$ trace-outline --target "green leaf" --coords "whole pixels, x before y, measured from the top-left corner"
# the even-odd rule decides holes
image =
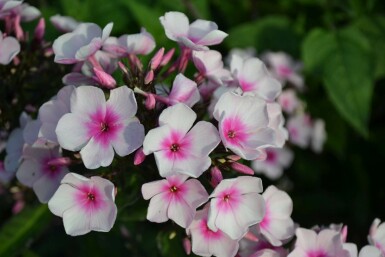
[[[354,22],[353,26],[359,29],[365,36],[370,42],[372,52],[375,59],[375,78],[381,78],[385,77],[385,50],[384,52],[385,46],[385,18],[381,16],[373,16],[371,17],[363,17],[359,19]]]
[[[367,125],[370,113],[370,108],[374,82],[373,75],[373,68],[371,54],[369,45],[364,36],[358,31],[354,29],[348,29],[331,32],[319,29],[315,29],[308,35],[303,44],[303,58],[306,71],[321,75],[325,87],[331,101],[342,116],[360,133],[364,136],[368,136],[368,130]]]
[[[235,27],[229,31],[229,35],[225,42],[229,48],[240,47],[255,47],[258,52],[261,52],[266,50],[279,51],[284,51],[296,56],[300,53],[298,47],[300,42],[298,36],[291,27],[290,21],[285,16],[270,16],[251,22],[245,23]]]
[[[27,243],[36,238],[38,233],[45,229],[49,222],[51,215],[46,205],[40,205],[36,207],[23,210],[21,213],[13,217],[1,228],[0,233],[0,256],[5,257],[15,255],[25,247]]]

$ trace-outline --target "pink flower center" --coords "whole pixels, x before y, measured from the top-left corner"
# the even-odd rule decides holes
[[[223,134],[227,140],[226,140],[229,144],[233,145],[238,146],[247,140],[248,136],[246,131],[247,127],[242,120],[238,117],[234,116],[235,117],[229,117],[223,120],[222,125],[222,130]]]
[[[179,144],[174,143],[174,145],[173,143],[170,147],[170,150],[173,152],[177,152],[180,148]]]
[[[207,225],[207,219],[202,219],[200,222],[199,230],[200,232],[206,240],[212,239],[217,240],[221,239],[223,235],[221,231],[219,230],[217,230],[217,232],[212,231]]]
[[[162,148],[163,149],[164,156],[166,159],[175,161],[176,160],[180,160],[184,159],[187,155],[189,151],[189,148],[191,144],[190,139],[183,134],[177,131],[171,131],[170,135],[165,138],[161,143]]]
[[[172,186],[171,188],[170,186],[170,192],[175,193],[179,190],[178,189],[176,186]]]
[[[88,193],[87,195],[87,199],[91,201],[95,201],[95,195],[91,193]]]
[[[102,199],[101,195],[102,195],[101,191],[96,187],[94,185],[84,184],[78,188],[78,192],[75,196],[76,202],[83,211],[87,213],[92,212],[103,210],[105,203]]]
[[[101,108],[92,115],[91,114],[90,121],[86,124],[88,131],[88,135],[90,138],[94,138],[95,141],[99,143],[104,147],[108,147],[112,141],[116,139],[118,135],[123,128],[123,124],[120,122],[120,118],[118,114],[111,108],[107,106],[105,113],[104,114]]]
[[[271,163],[276,163],[277,159],[277,153],[273,151],[269,150],[266,150],[266,155],[267,153],[266,160],[264,160],[268,163],[273,164]]]
[[[225,190],[218,195],[218,198],[221,200],[217,202],[217,207],[219,211],[225,213],[234,211],[232,210],[236,208],[237,208],[239,204],[241,201],[241,195],[238,189],[236,188],[230,188]]]
[[[328,254],[326,253],[322,250],[315,250],[317,251],[312,251],[308,252],[307,257],[328,257]]]
[[[279,76],[283,77],[287,77],[291,75],[293,71],[288,67],[284,66],[280,66],[277,68],[277,72]]]
[[[43,169],[44,174],[52,178],[56,177],[62,170],[62,167],[57,165],[49,164],[50,161],[56,158],[54,157],[55,158],[47,157],[49,158],[45,158],[42,163]]]

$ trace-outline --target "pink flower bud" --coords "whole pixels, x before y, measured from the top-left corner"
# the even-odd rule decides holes
[[[152,82],[154,78],[154,72],[155,71],[151,70],[146,74],[144,81],[144,82],[146,85]]]
[[[20,19],[21,19],[20,15],[17,15],[14,21],[14,28],[16,36],[16,38],[20,41],[24,40],[24,32],[20,24]]]
[[[128,71],[126,67],[123,63],[119,61],[118,64],[119,67],[124,74],[128,74]]]
[[[145,102],[145,107],[149,110],[151,110],[155,108],[156,103],[156,99],[154,95],[155,94],[148,94]]]
[[[241,159],[241,157],[237,155],[231,155],[227,156],[227,158],[228,159],[235,162]]]
[[[70,158],[66,157],[61,157],[57,158],[50,160],[47,164],[51,166],[51,165],[54,166],[69,166],[71,163],[72,162]]]
[[[95,76],[93,77],[100,85],[110,89],[115,88],[116,84],[116,82],[114,78],[109,74],[102,70],[98,68],[94,67],[93,70],[95,74]]]
[[[190,255],[191,253],[192,247],[190,239],[186,237],[186,238],[183,239],[183,246],[185,251],[187,255]]]
[[[244,235],[244,238],[254,242],[258,242],[259,240],[259,238],[251,232],[250,231],[248,232]]]
[[[23,200],[17,200],[15,204],[13,205],[12,209],[12,213],[15,215],[22,211],[23,207],[24,209],[25,203]]]
[[[210,172],[211,176],[211,180],[210,182],[213,187],[216,187],[223,179],[223,178],[222,174],[220,170],[217,166],[213,166],[215,167],[211,168]]]
[[[143,65],[137,56],[133,54],[131,54],[128,56],[129,60],[134,67],[136,66],[139,70],[142,70],[143,66]]]
[[[35,40],[38,40],[36,41],[41,42],[43,40],[45,32],[45,19],[43,18],[41,18],[38,23],[35,29],[34,34]]]
[[[237,162],[233,162],[231,165],[232,169],[233,169],[238,172],[243,174],[252,175],[254,174],[254,171],[249,167],[243,164]]]
[[[143,151],[143,148],[142,147],[138,149],[135,154],[134,159],[134,165],[139,165],[145,160],[146,156]]]
[[[162,48],[158,50],[158,51],[153,57],[150,62],[151,64],[151,69],[154,70],[158,68],[163,58],[165,48],[164,50],[163,46]]]
[[[346,225],[342,227],[341,232],[341,236],[342,242],[343,242],[345,243],[347,239],[348,229],[347,225]]]
[[[161,61],[160,66],[164,66],[168,64],[168,63],[171,59],[175,51],[175,48],[173,48],[169,50],[163,57]]]

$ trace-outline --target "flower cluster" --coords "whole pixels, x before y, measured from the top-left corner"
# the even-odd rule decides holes
[[[336,227],[314,230],[297,228],[291,218],[293,203],[288,194],[272,185],[264,190],[261,179],[255,176],[249,164],[257,171],[265,170],[271,178],[280,176],[283,167],[289,166],[293,155],[283,146],[288,139],[303,148],[311,142],[314,151],[320,151],[325,137],[323,121],[313,121],[303,111],[303,106],[292,89],[281,90],[286,81],[299,90],[304,88],[303,78],[297,73],[297,66],[284,54],[268,53],[261,58],[269,64],[269,69],[260,58],[234,52],[229,59],[229,66],[225,66],[221,53],[209,48],[222,42],[228,36],[213,22],[199,19],[191,23],[185,14],[177,12],[167,12],[160,19],[167,37],[178,44],[178,50],[159,47],[146,64],[140,56],[152,54],[156,47],[155,38],[143,28],[140,33],[111,37],[113,24],[109,23],[103,28],[93,23],[81,23],[69,17],[55,16],[50,20],[58,30],[65,33],[42,49],[54,54],[54,62],[71,68],[62,78],[63,85],[55,95],[36,110],[29,111],[35,119],[23,112],[18,126],[8,136],[6,130],[2,136],[7,144],[0,144],[1,151],[5,148],[6,156],[0,167],[0,179],[6,183],[15,175],[21,184],[32,188],[41,203],[46,203],[53,214],[62,217],[66,233],[72,236],[82,235],[92,231],[109,232],[115,223],[118,210],[115,199],[121,189],[116,185],[122,174],[111,171],[124,162],[127,167],[140,167],[144,172],[155,170],[155,175],[143,176],[148,180],[141,187],[142,198],[149,200],[146,218],[151,222],[162,223],[170,220],[183,229],[186,236],[184,245],[187,253],[192,252],[201,256],[230,257],[234,256],[357,257],[357,246],[346,242],[346,229]],[[16,38],[24,42],[27,38],[20,25],[20,21],[29,21],[40,14],[36,9],[19,1],[8,0],[0,2],[0,19],[4,19],[7,29],[6,34],[0,33],[0,63],[17,65],[22,59],[17,59],[20,47]],[[359,257],[385,256],[382,225],[376,220],[370,232],[370,246],[363,247]],[[43,44],[44,20],[40,20],[34,38]],[[286,127],[282,110],[291,116]],[[297,238],[294,249],[289,244],[295,234]]]

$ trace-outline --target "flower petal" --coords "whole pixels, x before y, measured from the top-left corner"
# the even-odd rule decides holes
[[[160,114],[159,119],[159,125],[162,126],[166,124],[168,124],[171,128],[176,130],[180,133],[186,134],[193,124],[196,119],[197,116],[195,112],[185,104],[180,103],[173,106],[171,106],[167,108]]]
[[[79,115],[71,113],[67,113],[59,121],[55,130],[57,137],[59,143],[62,148],[72,151],[78,151],[83,148],[90,138],[88,134],[86,125],[83,117]]]
[[[103,146],[96,142],[94,138],[91,138],[91,139],[80,152],[83,162],[86,168],[91,169],[95,169],[101,167],[99,166],[105,167],[109,166],[112,163],[114,155],[114,151],[112,145],[110,144]]]

